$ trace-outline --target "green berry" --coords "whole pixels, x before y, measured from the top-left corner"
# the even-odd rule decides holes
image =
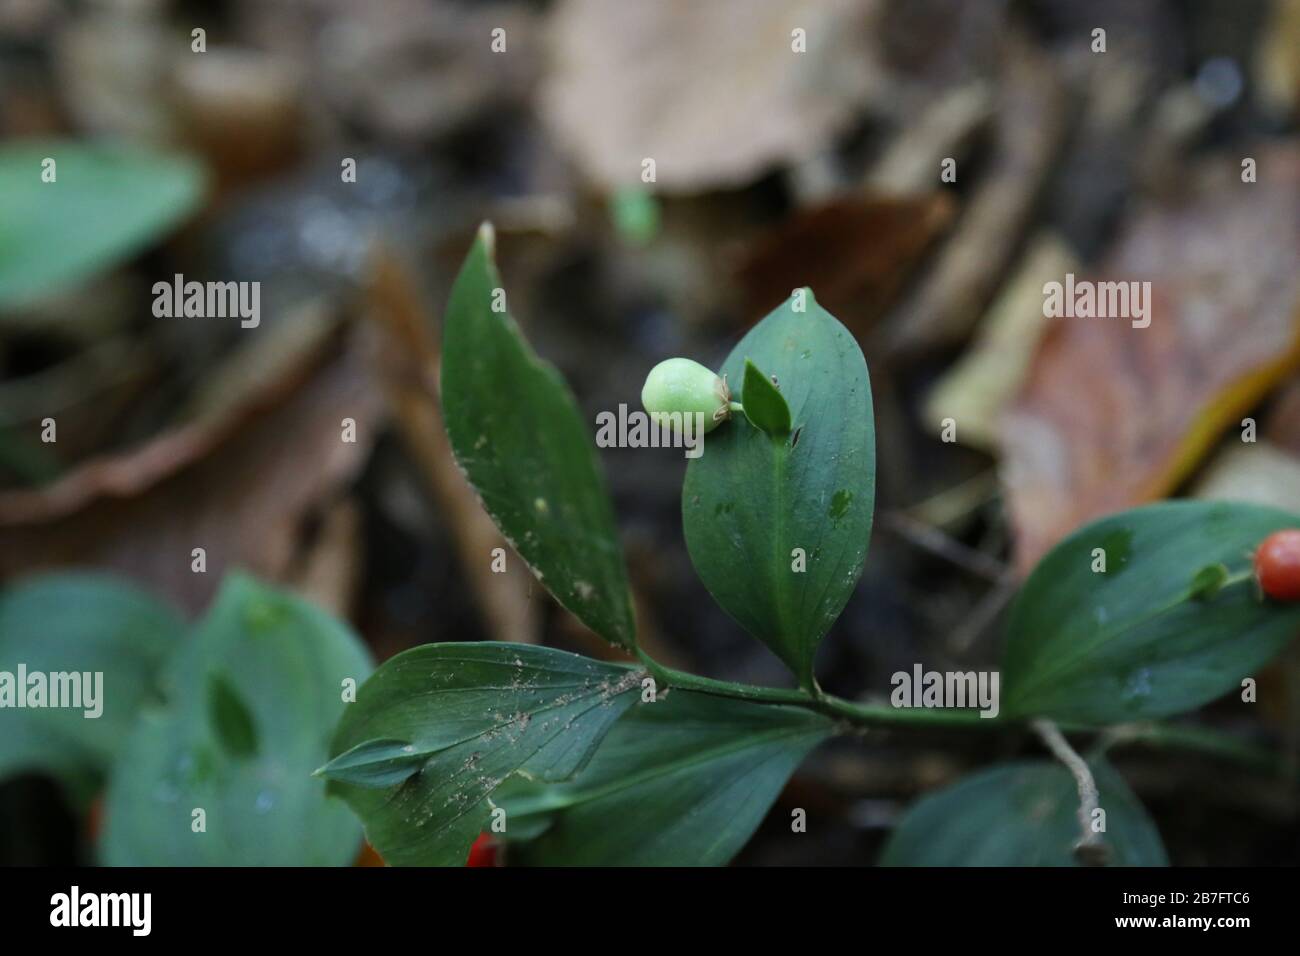
[[[642,389],[642,404],[657,426],[668,416],[677,413],[682,416],[699,413],[703,415],[704,432],[708,432],[730,416],[730,394],[724,379],[706,367],[690,359],[677,357],[662,361],[651,370]],[[668,422],[678,428],[678,422],[668,417]]]

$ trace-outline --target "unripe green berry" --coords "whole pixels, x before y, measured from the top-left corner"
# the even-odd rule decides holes
[[[698,413],[703,415],[703,429],[706,434],[730,416],[730,394],[724,379],[699,363],[687,358],[676,357],[662,361],[649,372],[642,390],[642,404],[657,426],[665,420],[679,428],[679,421],[666,416],[677,413],[682,417]]]

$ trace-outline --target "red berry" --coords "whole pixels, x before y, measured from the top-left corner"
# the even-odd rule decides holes
[[[496,865],[497,855],[497,845],[489,833],[484,832],[479,835],[470,849],[465,866],[471,867],[491,867]]]
[[[1271,534],[1263,541],[1255,552],[1254,565],[1257,578],[1265,595],[1279,601],[1300,601],[1300,529],[1284,529]]]

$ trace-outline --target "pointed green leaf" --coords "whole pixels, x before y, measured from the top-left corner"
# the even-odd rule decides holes
[[[360,690],[357,703],[346,710],[331,751],[341,755],[378,740],[407,741],[423,758],[402,783],[380,789],[343,781],[330,782],[331,791],[342,795],[362,819],[368,839],[386,862],[395,865],[462,865],[477,834],[488,828],[494,792],[514,773],[541,780],[564,780],[582,768],[614,722],[638,699],[643,672],[543,647],[498,643],[446,643],[415,648],[388,660]]]
[[[209,703],[211,710],[210,717],[213,728],[219,741],[228,754],[235,757],[250,756],[256,753],[258,744],[255,722],[251,712],[227,678],[220,674],[212,674],[209,678]]]
[[[1201,568],[1193,577],[1191,584],[1190,594],[1192,598],[1208,599],[1213,598],[1219,592],[1230,577],[1230,572],[1226,565],[1219,563]]]
[[[339,755],[317,771],[315,775],[339,782],[381,789],[399,784],[418,772],[420,768],[439,747],[432,749],[427,747],[419,748],[407,741],[386,738],[366,741]]]
[[[753,425],[774,437],[781,438],[790,433],[790,414],[788,405],[774,382],[746,358],[745,365],[742,402],[746,416]]]
[[[609,214],[618,236],[631,247],[643,247],[652,242],[659,233],[661,226],[660,204],[656,196],[641,186],[617,188],[608,199]]]
[[[548,786],[519,780],[507,786],[500,802],[507,810],[506,836],[510,840],[537,838],[511,851],[511,860],[543,865],[705,866],[725,864],[746,844],[804,755],[832,732],[829,719],[799,708],[765,705],[675,690],[657,703],[640,705],[618,723],[587,766],[572,782]]]
[[[327,742],[345,707],[344,680],[363,681],[371,666],[364,648],[345,626],[311,604],[240,575],[230,575],[194,633],[170,663],[165,676],[166,706],[143,713],[113,768],[105,801],[106,823],[100,852],[107,865],[193,866],[198,865],[346,865],[356,857],[361,836],[359,823],[341,801],[327,798],[325,781],[310,776],[327,758]],[[249,733],[255,733],[256,753],[245,752]],[[202,809],[204,828],[198,830],[194,810]],[[226,684],[214,703],[209,689]]]
[[[1078,793],[1074,779],[1063,766],[1045,761],[1025,761],[992,768],[961,780],[947,788],[924,797],[909,809],[892,833],[880,861],[883,866],[1078,866],[1073,850],[1081,836]],[[1104,761],[1092,760],[1090,764],[1099,790],[1099,808],[1105,811],[1104,842],[1113,866],[1168,866],[1168,861],[1158,832],[1144,808],[1119,774]]]
[[[504,304],[504,292],[492,258],[492,231],[486,224],[470,251],[451,292],[443,336],[442,389],[446,425],[455,456],[497,526],[561,604],[605,639],[627,648],[635,644],[635,632],[629,586],[611,503],[597,462],[590,432],[569,389],[554,368],[537,357],[506,310],[494,311],[494,304]]]
[[[202,196],[204,177],[200,167],[188,159],[121,145],[92,145],[70,141],[15,141],[0,147],[0,196],[4,196],[0,227],[0,307],[19,306],[50,292],[56,292],[123,261],[163,235],[194,210]],[[54,161],[52,183],[43,180],[46,159]]]
[[[1043,716],[1079,723],[1105,724],[1162,717],[1193,709],[1234,689],[1276,655],[1300,630],[1300,605],[1262,600],[1249,573],[1252,551],[1272,530],[1300,526],[1300,516],[1257,505],[1220,502],[1172,501],[1115,514],[1082,528],[1051,551],[1035,568],[1010,611],[1003,674],[1007,717]],[[1207,594],[1202,569],[1215,564],[1225,564],[1239,579]]]
[[[791,434],[782,442],[733,420],[707,436],[703,456],[689,463],[683,490],[683,518],[687,546],[698,573],[721,607],[786,661],[803,686],[811,686],[815,649],[852,594],[865,560],[873,516],[875,460],[871,394],[865,360],[851,333],[814,301],[810,291],[802,290],[807,299],[792,298],[755,326],[737,345],[723,366],[730,382],[743,380],[746,356],[765,373],[776,375],[790,412]]]
[[[31,673],[80,673],[84,692],[93,691],[96,673],[103,677],[92,712],[100,709],[99,717],[87,717],[87,708],[5,708],[0,714],[0,776],[20,770],[44,770],[63,777],[66,773],[105,774],[145,705],[158,696],[159,676],[165,660],[182,642],[186,627],[178,611],[125,582],[99,574],[61,573],[31,578],[8,588],[0,598],[0,672],[17,675],[21,666]]]

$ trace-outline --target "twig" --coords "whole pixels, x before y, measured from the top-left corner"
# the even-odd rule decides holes
[[[887,512],[882,517],[882,523],[890,530],[911,543],[995,584],[1001,583],[1005,579],[1006,569],[1002,562],[963,544],[942,531],[901,512]]]
[[[896,309],[883,329],[891,354],[906,355],[962,341],[981,316],[1013,259],[1040,192],[1054,168],[1054,161],[1068,130],[1070,97],[1054,63],[1037,51],[1022,32],[1013,30],[1004,34],[1003,73],[998,91],[988,172],[982,176],[964,205],[962,218],[909,299]]]
[[[946,530],[957,523],[967,521],[974,512],[996,498],[1000,490],[996,469],[988,468],[906,508],[906,514],[928,525]]]
[[[1093,829],[1092,820],[1099,805],[1099,794],[1093,775],[1087,763],[1070,745],[1053,721],[1040,718],[1032,721],[1032,727],[1055,757],[1068,768],[1075,779],[1079,797],[1078,817],[1081,831],[1081,838],[1075,849],[1076,856],[1083,865],[1104,865],[1108,855],[1100,834]]]
[[[1019,587],[1019,580],[1008,570],[989,592],[984,595],[950,636],[948,642],[949,650],[954,653],[966,653],[1017,592]]]

